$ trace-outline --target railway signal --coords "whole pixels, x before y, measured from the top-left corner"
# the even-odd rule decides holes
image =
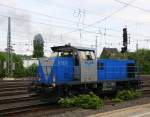
[[[128,40],[127,28],[123,28],[123,47],[121,49],[121,53],[123,53],[127,52],[127,48]]]

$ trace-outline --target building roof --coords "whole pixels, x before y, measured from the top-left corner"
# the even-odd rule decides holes
[[[114,53],[118,53],[118,49],[116,48],[103,48],[103,51],[108,51]]]
[[[114,56],[115,56],[119,53],[117,49],[118,48],[103,48],[103,50],[100,56],[102,58],[106,58],[104,59],[109,58],[114,58]]]

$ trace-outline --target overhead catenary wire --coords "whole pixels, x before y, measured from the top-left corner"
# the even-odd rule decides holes
[[[79,9],[83,11],[84,12],[88,12],[88,14],[93,15],[98,15],[99,16],[101,14],[90,10],[89,10],[82,8],[70,6],[59,3],[57,3],[54,1],[52,1],[50,5],[55,5],[57,7],[62,8],[67,10],[71,10],[75,12],[77,11],[75,10],[79,10]],[[48,7],[47,3],[45,3],[42,5],[47,5]],[[43,1],[41,2],[43,3]]]
[[[56,27],[70,29],[72,29],[75,30],[73,29],[78,30],[75,28],[73,28],[62,26],[50,24],[41,22],[33,21],[25,19],[19,19],[20,20],[31,21],[32,22],[41,24],[46,25],[50,25]],[[100,28],[108,30],[110,30],[114,31],[119,32],[119,30],[117,30],[109,28],[99,27]],[[7,17],[9,16],[4,15],[0,15],[0,16]],[[11,7],[11,8],[18,9],[18,8]],[[9,6],[5,5],[3,6],[7,6],[7,7]],[[17,19],[18,20],[18,18],[14,18]],[[95,28],[97,28],[96,26]],[[129,3],[128,4],[129,6]],[[1,4],[0,3],[0,5],[1,5]],[[84,25],[84,24],[83,23],[83,25]],[[73,32],[74,32],[74,31],[73,30]]]
[[[79,22],[75,21],[74,21],[67,19],[56,17],[51,16],[46,14],[41,13],[29,10],[18,8],[13,7],[8,5],[2,4],[0,2],[0,6],[1,6],[13,9],[22,11],[34,14],[36,14],[44,16],[55,19],[58,20],[56,19],[68,22],[77,23]],[[147,10],[136,6],[131,4],[131,2],[133,2],[137,0],[132,0],[129,2],[128,3],[117,0],[113,0],[116,1],[117,1],[125,5],[125,6],[122,7],[118,9],[111,14],[103,18],[102,20],[95,22],[95,24],[102,22],[101,21],[105,20],[115,14],[120,11],[125,7],[130,6],[134,6],[144,11],[149,12],[150,12],[150,10]],[[82,25],[89,26],[93,26],[94,24],[86,25],[88,24],[84,24]],[[111,30],[116,31],[118,30],[112,29],[107,28],[107,30]],[[9,16],[3,15],[0,16],[8,17]],[[99,27],[95,27],[95,28],[99,28]],[[104,29],[104,27],[101,27],[102,28]]]
[[[44,23],[45,26],[48,27],[53,25],[53,27],[63,28],[63,29],[65,28],[66,29],[70,30],[73,29],[73,30],[78,28],[71,27],[69,26],[69,27],[66,27],[66,26],[59,26],[59,25],[54,25],[52,24],[52,25],[49,25],[49,23]],[[108,36],[108,37],[114,37],[119,39],[123,39],[121,38],[122,36],[119,36],[119,35],[110,34],[109,33],[105,35],[107,37]],[[96,31],[91,31],[91,30],[89,31],[89,30],[85,30],[83,29],[83,32],[89,33],[88,34],[96,34]],[[16,33],[14,33],[14,36],[17,36],[20,37],[19,35],[21,34],[16,34]],[[116,30],[116,32],[120,33],[121,34],[121,31],[118,30]],[[108,30],[109,28],[105,28],[103,27],[102,29],[105,29]],[[112,31],[115,31],[115,29],[112,29]],[[35,21],[36,23],[39,23],[39,22]],[[40,23],[43,24],[43,22]],[[95,28],[98,28],[94,26]],[[19,20],[21,20],[21,18]],[[104,35],[103,33],[102,35]],[[8,17],[8,16],[5,16]],[[25,20],[28,21],[25,19]],[[20,36],[23,37],[23,36]],[[15,19],[15,18],[14,19]],[[33,21],[34,22],[34,21]],[[86,25],[85,25],[86,26]],[[32,35],[32,34],[31,34]],[[34,34],[33,34],[34,35]],[[53,36],[53,35],[52,35]],[[56,35],[57,36],[57,35]],[[25,36],[24,36],[25,37]],[[147,37],[148,38],[148,37]],[[147,39],[148,40],[148,39]],[[55,42],[56,43],[56,42]],[[106,45],[107,45],[107,44]]]
[[[74,21],[67,19],[66,19],[55,17],[45,14],[33,11],[24,9],[12,7],[13,6],[5,5],[0,3],[0,7],[1,6],[13,9],[21,11],[23,11],[34,14],[39,15],[41,15],[49,18],[58,20],[62,21],[69,22],[76,24],[80,23],[78,21]],[[118,31],[115,29],[107,28],[107,30]],[[100,27],[92,26],[90,27],[97,28],[103,28],[104,30],[104,27]],[[0,15],[1,16],[6,17],[10,17],[9,16],[1,14]],[[87,26],[89,25],[82,22],[82,25]],[[27,19],[23,19],[21,20],[26,20],[27,22]],[[20,18],[16,18],[14,19],[18,19]],[[29,20],[32,22],[34,21]],[[39,23],[36,21],[35,21],[35,22]],[[51,20],[46,20],[49,21]],[[40,23],[43,24],[45,23]]]
[[[3,4],[0,3],[0,6],[7,7],[8,8],[17,10],[30,13],[31,14],[35,14],[40,15],[54,19],[59,20],[65,21],[68,22],[76,23],[78,22],[67,19],[56,17],[48,15],[43,13],[37,12],[30,10],[28,10],[20,8],[15,8],[15,7]]]
[[[150,13],[150,10],[142,8],[132,4],[129,4],[129,3],[118,0],[113,0],[115,1],[122,4],[127,5],[131,7],[135,8],[144,12]]]
[[[33,45],[33,43],[31,43],[20,41],[13,41],[12,45]],[[104,42],[106,43],[102,42],[99,44],[103,45],[121,45],[122,43],[122,41],[118,42]],[[55,41],[52,41],[44,43],[47,44],[45,46],[49,44],[54,43],[59,44],[63,44],[60,42]],[[143,40],[139,40],[139,42],[150,42],[150,39],[145,40],[147,39]],[[131,41],[132,43],[130,44],[134,44],[137,42],[135,41]],[[78,44],[80,43],[74,42],[74,44]],[[83,41],[86,42],[90,42],[88,41]],[[88,44],[91,45],[93,44]],[[1,44],[2,44],[2,43],[1,42]],[[86,45],[86,44],[85,43],[85,45]],[[49,46],[47,46],[47,47],[48,47]]]
[[[89,26],[87,27],[92,26],[96,24],[100,23],[108,19],[114,15],[122,10],[130,5],[137,0],[132,0],[127,3],[129,4],[126,4],[122,7],[121,7],[110,14],[106,16],[100,20],[88,25]]]
[[[131,2],[133,2],[137,0],[132,0],[129,2],[129,4],[128,4],[123,6],[124,7],[121,7],[110,14],[102,18],[102,19],[95,22],[91,24],[87,25],[84,27],[82,28],[91,27],[96,24],[98,24],[108,19],[114,15],[115,14],[119,12],[125,8],[129,6],[130,3],[131,5]],[[71,33],[79,30],[74,30],[70,32],[68,33]]]
[[[142,42],[143,41],[149,42],[149,39],[144,39],[144,40],[138,40]],[[19,36],[17,34],[18,38],[24,38],[25,37]],[[105,43],[105,45],[111,45],[115,43],[110,43],[110,44],[107,44]],[[113,37],[113,35],[106,35],[111,37]],[[94,33],[94,32],[88,32],[88,33]],[[136,41],[131,41],[132,43]],[[22,42],[22,43],[26,43],[26,42]],[[57,42],[54,42],[54,43],[57,43]],[[52,42],[50,41],[51,44]],[[115,38],[117,37],[115,36]],[[17,42],[15,42],[16,44]],[[119,38],[119,37],[118,37]],[[15,39],[15,38],[14,39]],[[16,38],[17,39],[17,38]],[[20,42],[21,43],[21,42]],[[120,45],[120,44],[119,45]]]
[[[63,28],[68,29],[73,30],[71,29],[75,30],[78,30],[78,28],[74,27],[69,27],[61,25],[56,25],[48,23],[45,23],[37,21],[30,20],[21,18],[13,17],[12,18],[12,19],[25,21],[28,22],[32,22],[32,23],[45,25],[45,26],[50,28],[50,26],[58,28],[62,28],[65,29]],[[113,31],[113,29],[101,27],[99,27],[103,29],[112,30]],[[10,17],[6,15],[1,15],[0,13],[0,16],[5,17]],[[114,31],[118,32],[120,32],[115,30]],[[82,31],[83,31],[83,30],[82,29]]]
[[[107,36],[112,37],[121,38],[121,36],[114,35],[110,34],[108,34],[104,36]],[[97,33],[93,31],[89,31],[83,30],[84,32],[96,34]],[[33,33],[32,37],[34,35]],[[15,35],[16,35],[16,34],[12,34]],[[149,39],[144,39],[147,40]],[[57,36],[56,34],[55,36]],[[21,37],[23,37],[22,35]],[[24,37],[26,37],[25,35]],[[53,36],[53,35],[52,34],[52,36]],[[21,36],[19,36],[19,37],[20,37]],[[18,35],[17,35],[17,36],[18,36]]]

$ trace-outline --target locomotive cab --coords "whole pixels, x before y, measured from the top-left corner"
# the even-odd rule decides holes
[[[53,50],[53,55],[54,53],[56,57],[61,57],[61,58],[65,57],[69,57],[73,58],[74,62],[74,66],[72,66],[73,68],[73,80],[77,80],[84,83],[87,82],[92,82],[97,81],[97,64],[96,60],[95,53],[94,49],[89,48],[77,47],[72,46],[68,45],[64,45],[66,46],[59,46],[50,48]]]

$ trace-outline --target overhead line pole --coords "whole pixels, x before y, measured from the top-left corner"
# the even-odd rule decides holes
[[[12,18],[8,17],[8,28],[7,41],[7,50],[6,48],[7,54],[7,77],[12,77],[12,52],[11,39],[11,19]]]
[[[98,46],[97,42],[98,40],[98,36],[96,34],[95,46],[96,51],[95,49],[96,60],[97,58],[97,52],[98,48],[97,50]]]

